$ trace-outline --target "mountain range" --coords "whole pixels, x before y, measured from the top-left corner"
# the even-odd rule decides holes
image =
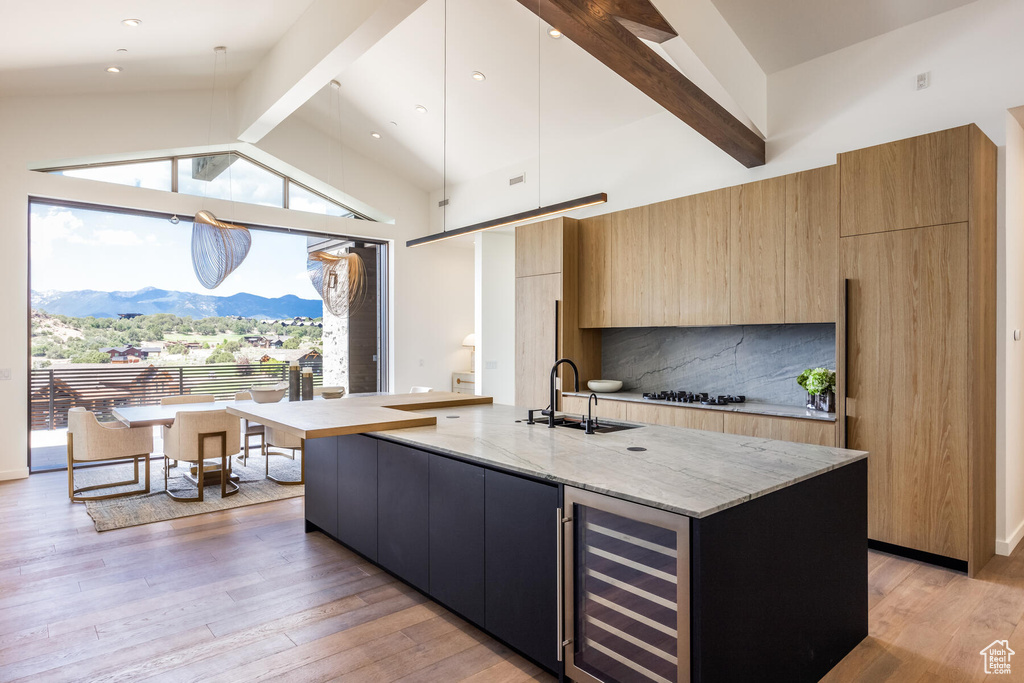
[[[34,310],[42,310],[48,313],[78,317],[116,318],[121,313],[155,314],[166,313],[197,318],[234,315],[249,318],[280,319],[298,317],[319,317],[323,315],[322,302],[318,299],[305,299],[292,295],[275,298],[269,298],[243,293],[227,296],[216,296],[158,289],[149,287],[136,291],[123,291],[107,292],[87,290],[69,292],[50,290],[52,291],[31,291],[31,305]]]

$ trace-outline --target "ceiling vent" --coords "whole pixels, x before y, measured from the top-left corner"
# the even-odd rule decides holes
[[[450,199],[446,198],[438,202],[438,207],[441,208],[445,207],[450,204]]]
[[[509,179],[509,185],[512,186],[526,182],[525,181],[525,173],[524,173],[517,176]]]

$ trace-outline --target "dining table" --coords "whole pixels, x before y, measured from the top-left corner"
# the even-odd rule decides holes
[[[254,404],[253,400],[229,400],[211,402],[159,405],[131,406],[119,406],[112,409],[112,415],[119,421],[129,427],[168,427],[172,426],[178,413],[185,412],[220,410],[226,411],[230,407],[241,407]],[[220,463],[204,465],[203,478],[204,485],[220,485]],[[186,478],[198,485],[198,466],[192,465]],[[231,473],[228,478],[236,484],[239,480],[238,475]]]

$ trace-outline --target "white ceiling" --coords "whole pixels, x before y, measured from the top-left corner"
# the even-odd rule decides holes
[[[55,92],[117,92],[185,89],[210,85],[214,64],[213,47],[220,45],[228,46],[228,86],[238,82],[302,14],[313,0],[177,0],[169,2],[118,0],[47,0],[43,2],[0,0],[3,29],[0,44],[0,94]],[[138,28],[127,28],[120,21],[130,18],[143,20]],[[125,68],[121,74],[106,74],[105,67],[115,64]],[[128,53],[116,53],[117,48],[128,48]]]
[[[339,76],[343,97],[340,130],[347,144],[398,169],[424,190],[439,188],[444,173],[449,184],[460,183],[521,161],[526,162],[558,144],[590,138],[662,111],[658,105],[567,39],[550,39],[545,24],[514,0],[447,0],[447,37],[445,30],[445,0],[429,0]],[[337,136],[339,129],[338,103],[326,88],[298,112],[302,118]],[[470,77],[475,70],[487,75],[480,83]],[[428,114],[417,114],[416,104],[427,106]],[[384,136],[378,141],[369,136],[374,129]]]
[[[975,0],[712,0],[717,8],[765,72],[770,74],[961,6],[969,4]]]

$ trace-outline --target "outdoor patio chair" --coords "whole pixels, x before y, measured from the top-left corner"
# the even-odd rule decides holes
[[[72,502],[84,502],[129,496],[150,492],[150,455],[153,450],[153,433],[151,427],[130,428],[119,423],[100,423],[94,414],[81,407],[73,407],[68,412],[67,454],[68,464],[68,483],[69,497]],[[134,463],[134,478],[130,480],[75,488],[74,483],[74,464],[88,462],[125,461],[131,459]],[[125,492],[84,496],[78,495],[83,492],[139,484],[139,460],[145,463],[144,488]]]

